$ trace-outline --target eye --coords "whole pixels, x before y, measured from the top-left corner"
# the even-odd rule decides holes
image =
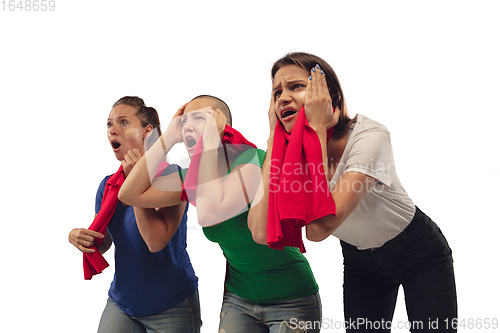
[[[274,93],[274,97],[276,98],[281,95],[281,90],[276,90]]]
[[[194,119],[199,120],[205,120],[205,117],[200,115],[201,116],[196,116],[196,118]]]
[[[292,88],[294,90],[301,88],[303,88],[306,86],[302,84],[294,84]]]
[[[127,125],[128,123],[128,121],[127,120],[123,120],[119,123],[122,125]]]
[[[110,128],[112,125],[112,123],[110,122],[107,123],[107,128]]]

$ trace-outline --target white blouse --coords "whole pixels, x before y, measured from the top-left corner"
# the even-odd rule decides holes
[[[352,213],[332,235],[337,237],[361,250],[379,247],[399,234],[411,221],[415,212],[415,205],[406,193],[399,180],[395,168],[389,131],[383,125],[364,116],[358,114],[357,119],[351,128],[351,132],[347,141],[346,146],[336,171],[330,182],[330,186],[332,190],[344,172],[349,171],[361,172],[377,180],[375,184]],[[361,184],[352,184],[348,190],[355,191],[361,189]]]

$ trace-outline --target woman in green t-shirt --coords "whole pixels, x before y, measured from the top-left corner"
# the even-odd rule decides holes
[[[199,159],[199,169],[195,195],[188,195],[190,202],[196,202],[198,221],[208,239],[219,244],[228,263],[219,330],[227,333],[284,332],[319,332],[321,320],[321,305],[316,282],[308,262],[297,248],[286,248],[281,252],[255,242],[247,224],[248,209],[256,194],[261,178],[261,167],[266,155],[264,151],[248,146],[224,144],[224,149],[219,149],[224,132],[232,129],[225,124],[231,125],[231,113],[224,102],[212,96],[203,95],[196,98],[182,107],[173,118],[169,127],[158,142],[137,164],[129,178],[130,185],[124,184],[120,193],[120,199],[135,206],[166,206],[174,204],[180,199],[180,181],[172,179],[173,175],[154,179],[151,186],[147,169],[155,170],[160,161],[175,143],[184,143],[192,160],[199,140],[203,140],[203,149]]]

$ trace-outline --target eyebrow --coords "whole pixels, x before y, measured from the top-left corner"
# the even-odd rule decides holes
[[[208,111],[212,110],[212,107],[208,106],[207,107],[203,107],[199,109],[194,110],[187,113],[183,114],[183,116],[194,115],[192,116],[199,114],[205,115]]]
[[[293,84],[299,82],[304,82],[304,80],[300,79],[295,80],[290,81],[284,80],[288,83],[286,84]],[[281,81],[277,86],[273,88],[273,92],[274,91],[280,87],[281,85]]]
[[[128,118],[128,116],[119,116],[117,119],[119,120],[124,118]],[[108,118],[108,121],[111,121],[112,119],[113,118]]]
[[[185,114],[181,115],[181,119],[183,120],[188,118],[191,119],[197,115],[200,115],[205,116],[207,112],[203,111],[207,108],[202,108],[194,111],[189,112]],[[209,108],[211,109],[210,106]]]
[[[205,107],[204,107],[194,110],[188,113],[200,113],[207,112],[213,109],[212,108],[211,106],[207,106]]]

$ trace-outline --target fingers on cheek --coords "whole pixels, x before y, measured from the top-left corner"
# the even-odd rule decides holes
[[[307,91],[304,91],[299,94],[299,98],[301,99],[303,103],[305,102],[306,92]]]

